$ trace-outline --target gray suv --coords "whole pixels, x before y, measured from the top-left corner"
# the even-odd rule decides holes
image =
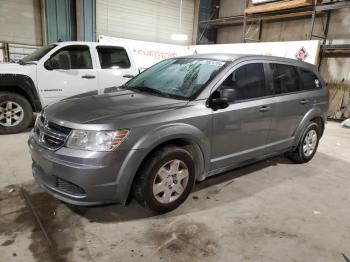
[[[36,181],[49,193],[60,200],[77,205],[93,205],[118,202],[125,205],[131,195],[142,205],[157,212],[167,212],[176,208],[187,198],[195,182],[216,174],[272,156],[285,153],[299,163],[307,162],[314,156],[325,125],[328,102],[328,91],[324,82],[313,65],[285,58],[246,55],[208,54],[168,59],[153,66],[132,79],[125,86],[109,88],[101,95],[70,98],[47,107],[39,115],[28,142],[33,161],[32,170]]]

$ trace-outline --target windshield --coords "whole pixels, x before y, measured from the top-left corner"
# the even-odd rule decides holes
[[[51,45],[45,46],[41,48],[38,49],[32,53],[26,56],[22,59],[21,58],[21,62],[25,63],[34,61],[38,61],[45,55],[54,48],[57,46],[53,44]]]
[[[210,81],[215,77],[226,64],[226,62],[215,60],[192,58],[176,58],[165,60],[151,67],[126,83],[126,87],[141,91],[182,99],[192,99],[199,94],[206,85]]]

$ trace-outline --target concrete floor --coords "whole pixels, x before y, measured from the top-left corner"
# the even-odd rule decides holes
[[[57,201],[42,191],[34,184],[31,174],[31,163],[26,144],[28,133],[0,137],[0,261],[172,261],[349,261],[350,255],[350,129],[341,128],[339,123],[329,122],[317,153],[311,162],[301,165],[295,164],[282,157],[275,158],[211,178],[197,185],[187,201],[178,209],[165,215],[154,215],[146,211],[133,201],[126,207],[117,205],[89,208],[74,208]]]

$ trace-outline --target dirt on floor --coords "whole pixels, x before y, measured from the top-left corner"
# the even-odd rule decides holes
[[[338,123],[329,122],[320,144],[319,151],[311,162],[302,165],[296,164],[283,157],[277,157],[216,176],[196,185],[188,200],[176,210],[164,215],[157,215],[146,210],[133,201],[128,206],[114,205],[95,207],[76,207],[62,203],[41,190],[32,179],[30,167],[31,161],[26,148],[27,133],[0,137],[0,261],[258,261],[350,261],[350,212],[348,208],[350,197],[350,129],[341,128]]]

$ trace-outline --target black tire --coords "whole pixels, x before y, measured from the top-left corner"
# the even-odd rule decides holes
[[[307,127],[304,132],[299,142],[298,146],[294,151],[289,154],[288,155],[289,158],[294,161],[298,163],[304,163],[308,162],[312,159],[316,152],[318,147],[319,141],[321,134],[321,130],[318,124],[314,122],[311,122]],[[317,138],[315,147],[313,151],[310,155],[306,155],[304,152],[303,147],[305,140],[306,137],[310,130],[314,130],[317,134]]]
[[[148,157],[146,159],[140,168],[133,185],[133,195],[137,202],[146,208],[159,213],[165,213],[175,209],[186,200],[192,189],[195,179],[195,167],[193,158],[189,152],[183,148],[173,145],[168,145],[154,152]],[[153,193],[153,186],[158,170],[171,160],[179,160],[186,164],[188,171],[188,180],[183,192],[177,199],[170,203],[162,203],[156,199],[156,197]]]
[[[33,117],[33,111],[31,105],[27,99],[20,95],[15,93],[9,92],[0,92],[0,105],[7,101],[16,103],[17,104],[23,109],[23,117],[21,121],[17,124],[12,126],[4,126],[0,120],[0,134],[11,134],[21,132],[27,129],[30,124],[32,123]]]

